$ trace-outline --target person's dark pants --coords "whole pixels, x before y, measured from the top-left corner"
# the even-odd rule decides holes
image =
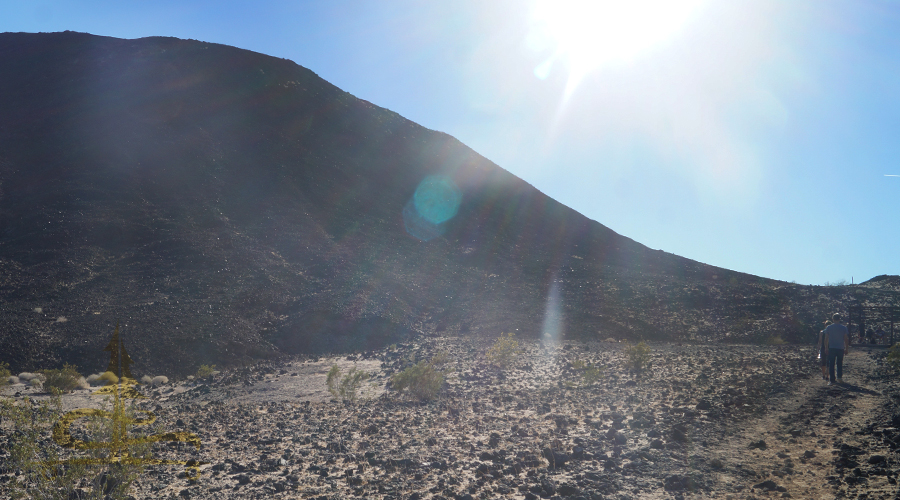
[[[827,362],[829,374],[829,378],[831,382],[835,382],[837,378],[842,378],[842,368],[844,353],[844,349],[835,349],[831,348],[828,352]]]

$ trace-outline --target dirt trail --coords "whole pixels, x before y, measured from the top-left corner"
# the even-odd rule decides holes
[[[892,499],[897,497],[896,464],[887,440],[879,438],[892,432],[891,404],[884,390],[890,385],[875,376],[877,351],[869,348],[854,348],[844,360],[844,384],[830,385],[817,376],[801,382],[796,391],[773,399],[765,416],[753,421],[730,437],[713,454],[719,453],[724,463],[731,465],[728,473],[717,474],[715,491],[740,491],[746,494],[824,499],[845,498],[883,498]],[[744,499],[739,493],[725,496]]]

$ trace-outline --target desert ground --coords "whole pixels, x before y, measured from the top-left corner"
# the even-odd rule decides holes
[[[896,374],[884,365],[885,350],[874,347],[853,348],[845,360],[844,384],[829,386],[821,379],[813,346],[778,346],[650,343],[650,367],[638,372],[629,367],[625,344],[616,342],[563,342],[519,340],[522,353],[503,371],[487,363],[484,355],[495,339],[433,337],[377,351],[337,358],[305,358],[279,364],[261,364],[222,372],[207,381],[177,381],[158,387],[140,387],[147,398],[134,400],[136,407],[154,412],[162,429],[194,432],[203,442],[199,450],[181,442],[154,445],[156,458],[204,461],[199,479],[191,481],[181,466],[148,466],[130,492],[134,498],[372,498],[385,499],[564,498],[568,499],[773,498],[897,498],[900,437],[900,395]],[[446,383],[436,400],[420,402],[390,388],[389,377],[404,367],[440,352],[448,354]],[[333,364],[370,373],[356,401],[336,401],[326,389],[326,374]],[[99,407],[104,400],[85,389],[63,396],[64,408]],[[48,398],[22,385],[7,387],[3,394],[17,401]],[[599,367],[599,380],[586,386],[580,362]],[[12,471],[0,476],[0,496],[7,497]]]

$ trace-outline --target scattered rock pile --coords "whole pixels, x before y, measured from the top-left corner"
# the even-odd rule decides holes
[[[144,388],[150,397],[136,404],[157,414],[163,429],[196,433],[204,443],[200,450],[178,443],[156,446],[157,458],[205,461],[199,481],[188,481],[181,470],[153,465],[141,477],[133,493],[137,499],[176,495],[185,498],[389,498],[406,499],[527,498],[677,498],[695,495],[778,496],[804,498],[869,491],[872,499],[896,489],[900,415],[872,386],[896,384],[884,377],[837,388],[822,386],[812,348],[652,344],[651,367],[641,374],[627,369],[620,343],[562,344],[526,342],[523,355],[504,372],[483,363],[488,341],[464,339],[429,339],[387,351],[366,353],[347,360],[313,360],[223,372],[207,380]],[[392,373],[438,352],[448,353],[452,374],[440,398],[427,404],[406,400],[383,388]],[[324,373],[333,362],[359,366],[373,374],[369,395],[354,403],[331,401],[324,388]],[[867,353],[857,352],[848,358],[848,380],[872,364]],[[601,381],[586,387],[578,369],[582,362],[601,367]]]

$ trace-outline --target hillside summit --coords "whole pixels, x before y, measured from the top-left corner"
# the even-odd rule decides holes
[[[432,131],[338,89],[294,62],[218,44],[158,37],[129,40],[68,33],[0,33],[0,332],[0,350],[15,372],[75,363],[86,373],[103,368],[102,350],[117,322],[137,373],[190,374],[203,362],[229,366],[292,354],[370,350],[413,336],[495,335],[510,330],[524,337],[713,341],[810,340],[825,316],[855,300],[884,303],[896,300],[899,286],[811,287],[785,283],[710,266],[646,247],[558,203],[444,133]]]

